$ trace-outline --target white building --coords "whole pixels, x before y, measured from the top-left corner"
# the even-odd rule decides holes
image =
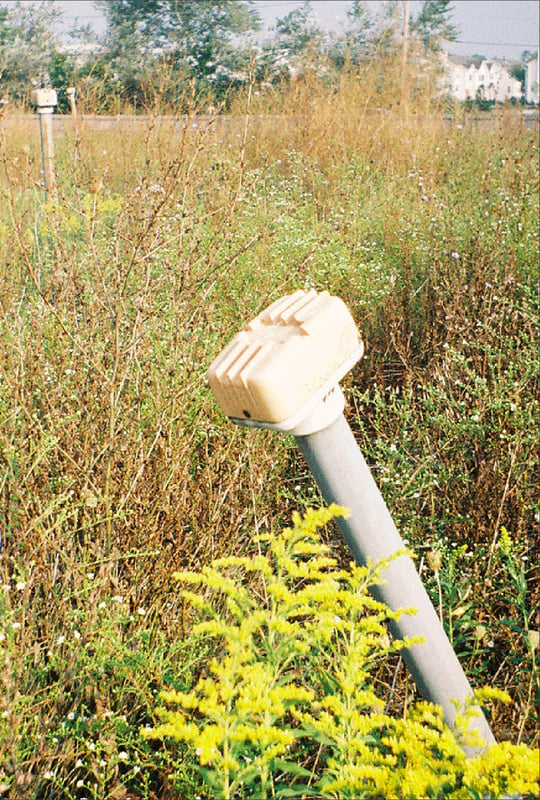
[[[526,64],[525,85],[525,98],[527,103],[538,105],[540,101],[539,96],[539,59],[537,54],[536,58],[530,61]]]
[[[504,102],[513,98],[519,100],[522,94],[520,81],[512,77],[504,65],[495,61],[483,60],[478,66],[478,60],[453,56],[444,55],[443,62],[446,75],[445,82],[448,93],[460,101],[479,98],[490,101]]]

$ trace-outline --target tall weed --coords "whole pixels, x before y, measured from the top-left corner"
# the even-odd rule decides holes
[[[41,776],[62,764],[61,780],[74,787],[81,734],[69,727],[46,752],[34,737],[34,720],[47,718],[58,731],[64,708],[56,709],[56,696],[75,659],[89,677],[105,669],[111,708],[133,731],[151,711],[144,682],[135,681],[132,695],[123,676],[143,666],[111,666],[112,652],[51,647],[61,636],[74,645],[73,632],[87,625],[89,639],[108,638],[126,659],[132,635],[148,669],[168,641],[180,643],[189,626],[171,588],[171,569],[195,569],[217,557],[245,553],[251,544],[246,531],[273,532],[294,509],[318,503],[313,483],[289,438],[234,428],[220,415],[205,383],[206,366],[234,332],[274,299],[294,289],[312,286],[339,294],[351,309],[366,342],[366,357],[344,382],[349,419],[403,534],[422,555],[440,549],[443,558],[438,581],[427,567],[423,574],[475,682],[494,683],[508,691],[514,702],[494,717],[496,733],[537,742],[532,662],[538,585],[533,563],[538,510],[535,435],[538,419],[535,338],[539,321],[535,277],[538,249],[538,146],[536,137],[505,111],[480,130],[466,117],[450,120],[413,92],[405,110],[378,93],[377,77],[349,73],[338,84],[313,76],[279,91],[254,86],[250,101],[232,102],[230,115],[201,116],[189,95],[182,100],[182,114],[162,119],[154,102],[148,117],[99,128],[83,114],[75,127],[67,119],[56,135],[58,204],[44,204],[37,120],[4,115],[0,137],[0,568],[5,590],[1,649],[4,686],[18,685],[22,700],[6,690],[3,779],[20,796],[40,797]],[[408,705],[411,689],[391,658],[376,673],[398,710]],[[119,611],[106,625],[97,608],[114,596],[125,597],[131,613],[145,609],[125,638]],[[61,689],[73,699],[76,717],[85,716],[83,687],[95,679]],[[124,773],[116,761],[100,791],[109,794]],[[513,569],[499,544],[502,527],[511,533]],[[348,557],[331,526],[325,533],[342,562]],[[155,667],[155,689],[163,686],[170,667]]]

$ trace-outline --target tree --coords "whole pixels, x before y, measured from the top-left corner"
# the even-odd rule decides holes
[[[53,51],[50,56],[48,67],[48,76],[51,87],[57,89],[58,107],[59,112],[68,111],[70,107],[66,92],[66,88],[75,84],[75,64],[73,59],[69,54],[56,51]]]
[[[50,81],[49,70],[51,57],[57,48],[57,41],[53,29],[61,13],[53,0],[48,0],[38,3],[27,3],[20,0],[13,6],[0,8],[0,78],[3,86],[2,93],[6,90],[18,100],[28,97],[33,87],[47,85]]]
[[[403,4],[397,0],[385,0],[382,4],[370,37],[373,51],[376,51],[379,57],[394,55],[397,51],[403,27]]]
[[[538,57],[538,51],[531,51],[526,49],[522,53],[521,59],[524,64],[528,63],[529,61],[533,60]]]
[[[477,69],[479,68],[484,61],[489,60],[485,55],[479,54],[472,54],[474,55],[470,56],[470,60],[474,65]]]
[[[520,82],[522,91],[525,89],[525,84],[526,68],[523,63],[517,63],[510,66],[509,72],[512,77]]]
[[[276,25],[276,37],[282,44],[286,46],[289,52],[292,56],[296,56],[300,55],[308,49],[312,49],[319,41],[321,37],[321,32],[315,21],[312,6],[310,0],[304,0],[301,6],[292,10],[284,17],[277,20]]]
[[[259,28],[259,17],[252,2],[241,2],[233,0],[175,0],[171,3],[173,14],[171,29],[176,35],[175,42],[180,63],[184,70],[188,70],[203,83],[208,83],[217,88],[224,88],[230,83],[244,82],[248,76],[249,48],[241,47],[238,37]]]
[[[122,80],[135,79],[144,67],[161,60],[175,71],[195,80],[200,85],[217,85],[221,82],[229,83],[239,76],[248,59],[245,49],[239,46],[238,36],[258,28],[258,15],[251,0],[114,0],[97,0],[107,19],[108,31],[103,46],[103,54]]]
[[[0,47],[5,44],[9,37],[10,33],[10,29],[8,19],[9,13],[7,7],[0,7]]]
[[[343,69],[346,64],[356,65],[371,55],[373,47],[373,30],[375,21],[368,3],[363,0],[355,0],[347,11],[348,27],[344,34],[331,34],[328,50],[328,57],[333,66],[339,70]]]
[[[353,32],[358,34],[364,38],[374,26],[374,22],[371,11],[368,7],[366,0],[354,0],[351,7],[347,11],[347,16],[352,27]]]
[[[301,6],[293,9],[284,17],[277,20],[275,30],[275,36],[267,50],[267,57],[270,68],[275,74],[283,71],[289,74],[294,73],[302,69],[308,61],[315,63],[323,42],[323,34],[315,20],[311,2],[304,0]]]
[[[415,32],[421,39],[425,47],[430,50],[439,50],[440,46],[441,40],[452,41],[457,40],[458,30],[451,22],[451,0],[425,0],[419,15],[414,21],[411,21],[411,31]]]
[[[347,12],[347,16],[349,20],[350,28],[346,33],[344,42],[349,59],[353,63],[357,63],[371,53],[372,47],[372,39],[375,22],[367,3],[363,0],[354,0],[352,6]]]

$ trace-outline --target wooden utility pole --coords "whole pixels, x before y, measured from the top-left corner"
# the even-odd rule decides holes
[[[408,78],[407,63],[408,59],[409,31],[409,12],[410,4],[409,0],[404,0],[404,13],[403,30],[402,53],[402,78],[401,97],[405,115],[407,114],[408,106],[407,100]]]
[[[408,49],[409,29],[409,10],[410,4],[409,0],[404,0],[404,14],[403,33],[403,37],[402,58],[403,68],[405,69],[407,62]]]
[[[65,90],[69,100],[72,117],[75,118],[77,117],[76,92],[75,87],[70,87]]]

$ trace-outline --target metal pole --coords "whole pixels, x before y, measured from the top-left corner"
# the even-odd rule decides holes
[[[356,562],[364,565],[370,558],[374,563],[393,555],[405,547],[383,498],[342,413],[326,428],[307,435],[296,436],[296,441],[327,503],[334,502],[347,508],[351,511],[349,519],[338,518],[338,525]],[[455,703],[464,703],[471,698],[472,689],[448,639],[442,625],[410,557],[401,554],[383,572],[384,583],[373,586],[370,590],[376,599],[385,604],[393,611],[406,607],[417,608],[417,614],[403,614],[399,620],[390,621],[389,628],[394,638],[423,637],[425,641],[403,649],[402,655],[421,694],[428,700],[442,707],[444,720],[453,729],[457,713]],[[485,718],[479,711],[480,716],[472,718],[470,727],[479,731],[487,745],[496,742]],[[477,754],[478,748],[471,748],[470,755]]]
[[[47,202],[49,192],[55,200],[56,196],[56,184],[54,164],[54,143],[52,127],[52,120],[53,108],[38,109],[40,124],[40,128],[42,155],[44,174],[45,196]]]
[[[37,108],[37,112],[39,116],[45,193],[45,198],[47,202],[49,192],[55,201],[57,196],[54,163],[54,145],[52,125],[52,116],[57,105],[57,92],[53,89],[37,89],[32,92],[32,101]]]
[[[360,564],[388,559],[406,548],[343,415],[344,399],[338,383],[362,355],[363,347],[353,319],[341,299],[312,291],[300,291],[276,301],[238,333],[207,370],[209,382],[224,413],[238,424],[279,430],[293,434],[326,500],[348,508],[352,514],[338,523],[354,558]],[[374,596],[392,610],[416,608],[416,614],[405,614],[388,625],[395,638],[423,638],[422,642],[403,649],[403,657],[419,690],[426,699],[441,706],[445,723],[455,729],[457,706],[472,702],[473,692],[409,555],[399,555],[381,572],[384,582],[373,587]],[[468,726],[479,733],[487,746],[496,741],[479,707]],[[475,755],[484,748],[463,746],[468,755]]]

